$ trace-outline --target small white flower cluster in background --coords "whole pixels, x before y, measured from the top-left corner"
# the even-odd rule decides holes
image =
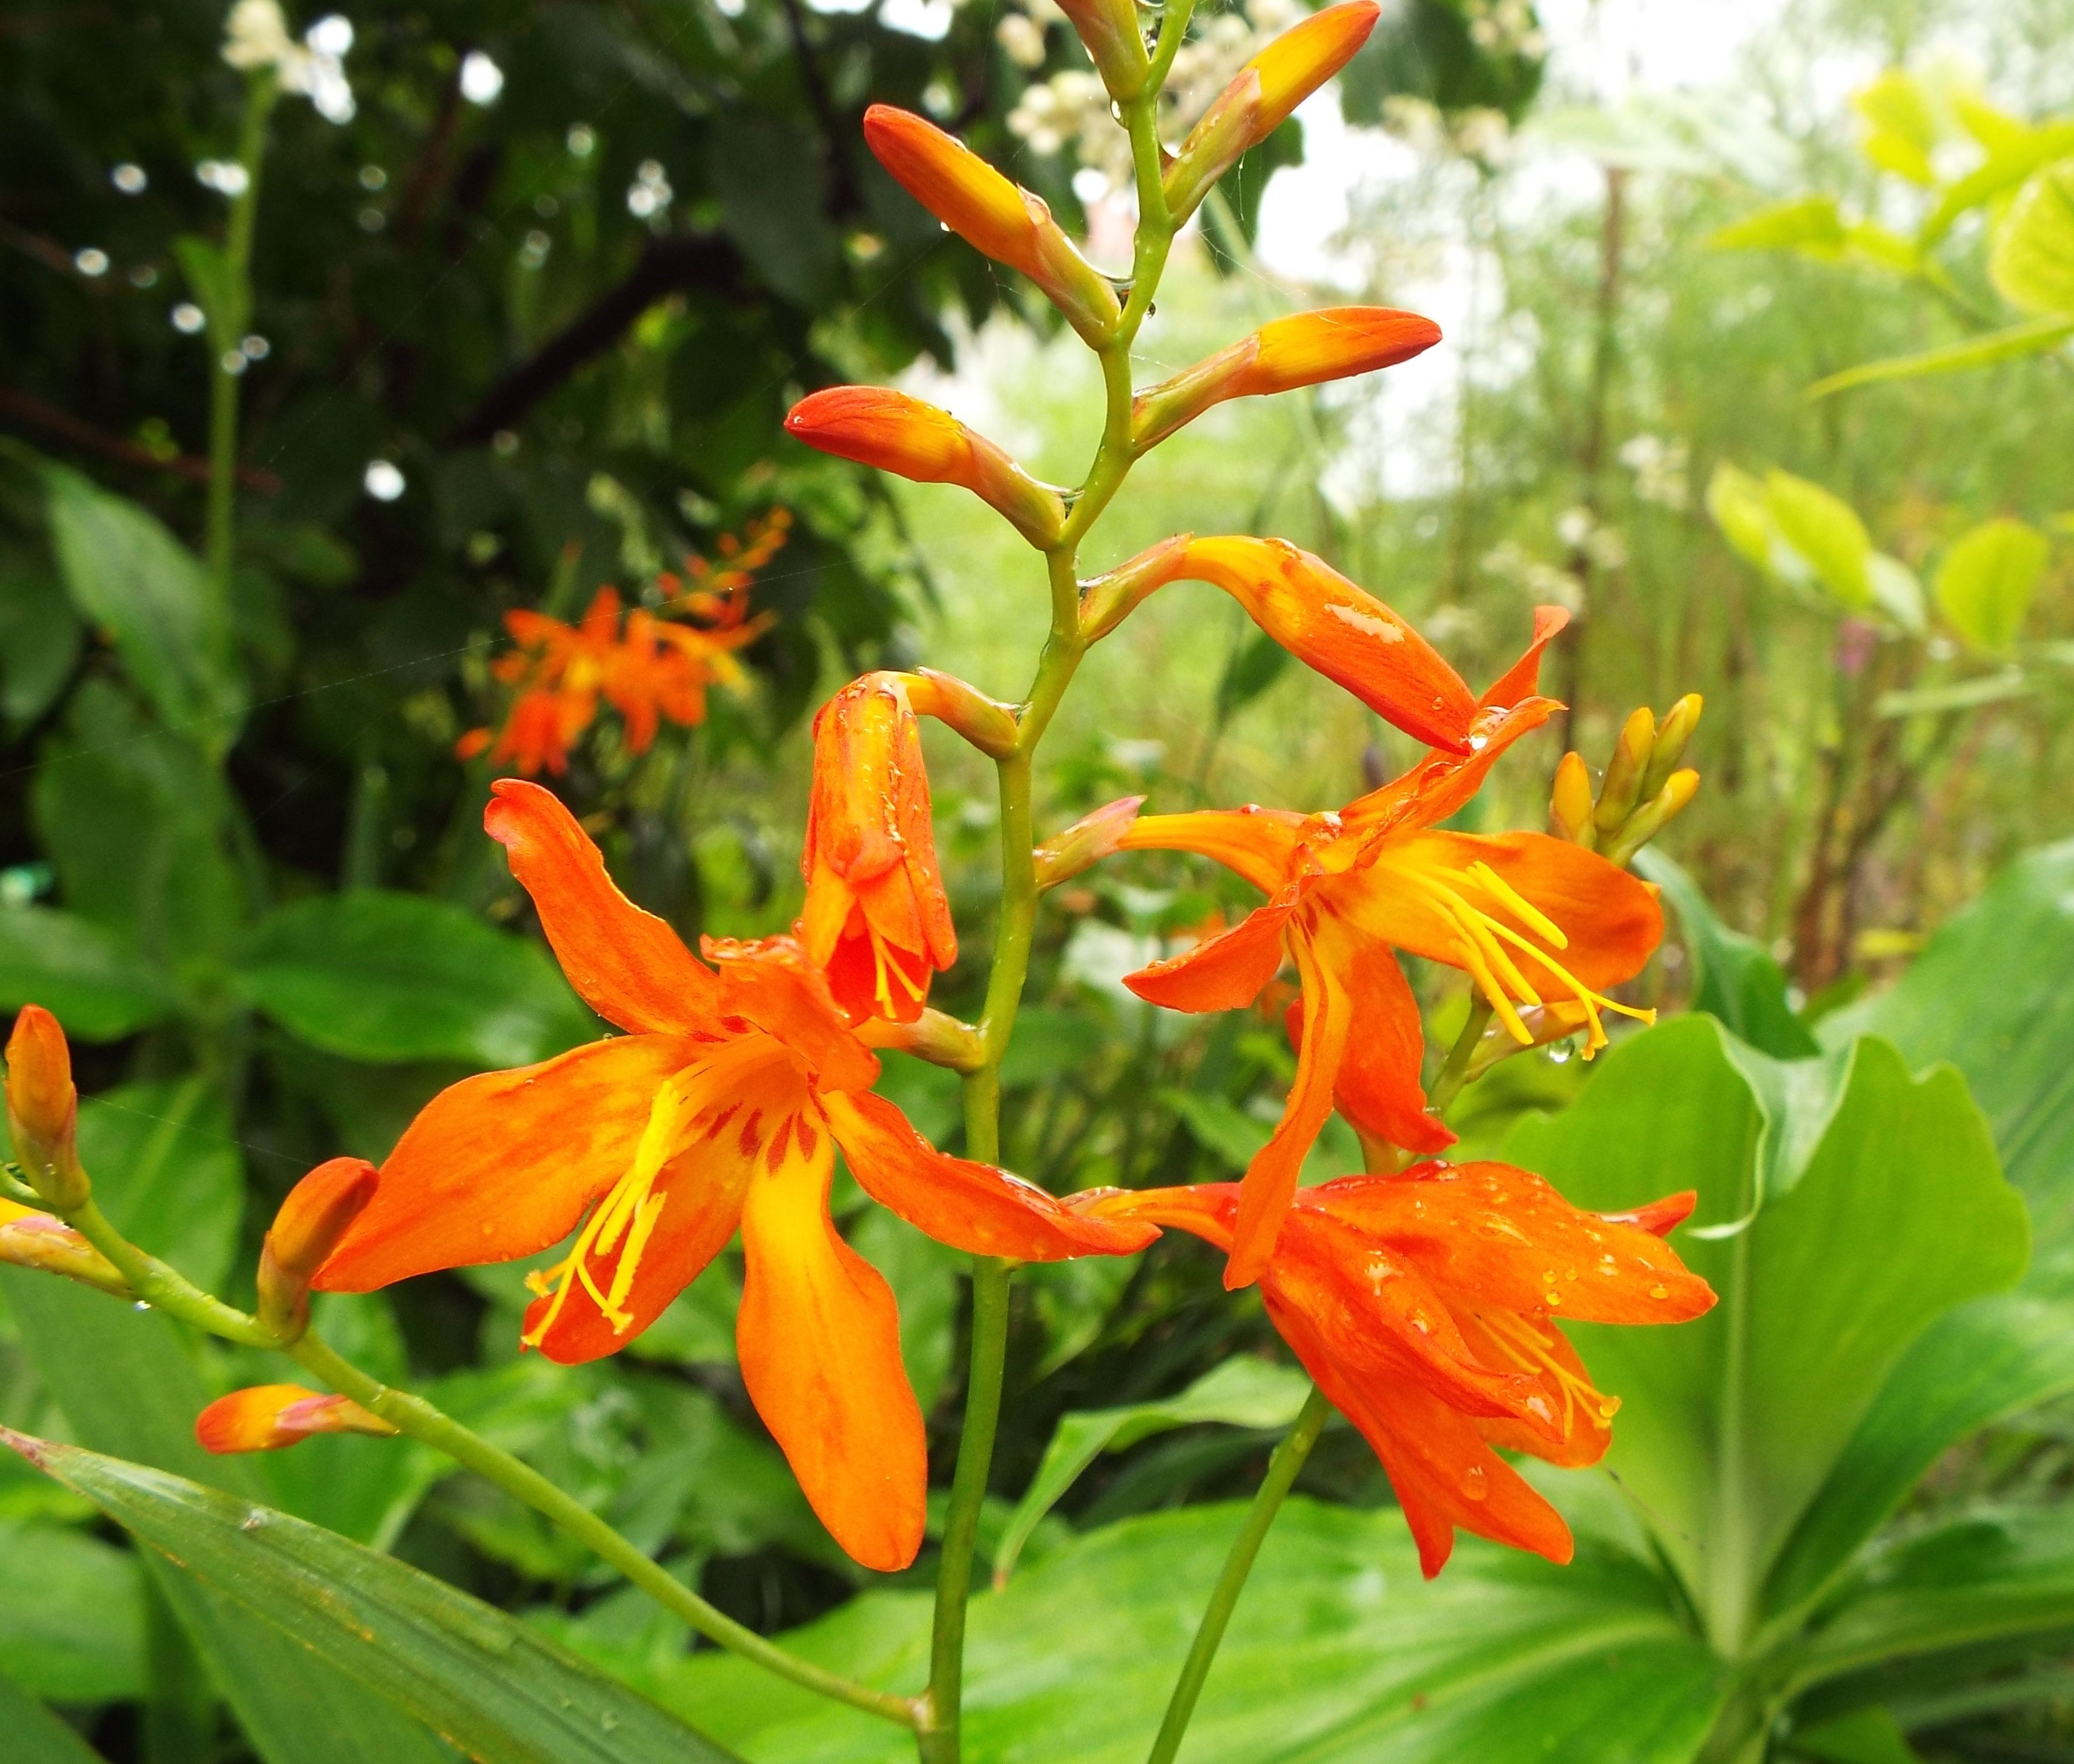
[[[1591,508],[1579,504],[1561,511],[1556,521],[1556,536],[1575,553],[1602,571],[1612,572],[1624,568],[1629,558],[1626,541],[1618,530],[1604,523]]]
[[[1427,99],[1399,93],[1384,99],[1382,121],[1385,129],[1419,151],[1432,155],[1456,155],[1493,167],[1502,160],[1511,143],[1511,127],[1503,111],[1481,105],[1446,113]]]
[[[1472,39],[1480,49],[1494,55],[1539,59],[1547,53],[1547,38],[1537,23],[1531,0],[1469,0],[1465,8]]]
[[[1690,490],[1688,475],[1688,448],[1684,440],[1667,440],[1649,432],[1635,435],[1619,448],[1619,457],[1634,475],[1634,490],[1638,498],[1682,513],[1690,506]]]
[[[638,167],[635,181],[629,186],[626,197],[627,209],[635,218],[660,221],[675,195],[663,164],[656,159],[644,159]]]
[[[1533,556],[1517,540],[1507,539],[1484,556],[1481,565],[1488,574],[1520,586],[1535,601],[1556,604],[1574,614],[1582,609],[1584,598],[1583,585],[1575,574]]]
[[[308,97],[319,114],[333,123],[344,124],[355,115],[355,101],[344,70],[344,58],[354,41],[353,27],[339,14],[327,14],[311,27],[300,43],[291,36],[278,0],[237,0],[227,19],[222,56],[230,66],[246,72],[271,67],[283,90]]]

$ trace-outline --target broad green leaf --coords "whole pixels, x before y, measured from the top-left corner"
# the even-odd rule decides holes
[[[244,1162],[227,1103],[219,1090],[199,1077],[122,1085],[82,1103],[77,1123],[81,1157],[94,1180],[96,1197],[118,1229],[209,1291],[219,1290],[234,1260],[244,1199]]]
[[[1951,345],[1907,356],[1886,358],[1845,370],[1818,381],[1809,387],[1807,396],[1812,400],[1866,384],[1973,370],[2055,349],[2074,334],[2074,319],[2055,316],[2031,320]]]
[[[1923,1764],[1919,1755],[1910,1745],[1894,1716],[1884,1708],[1871,1708],[1809,1728],[1795,1729],[1791,1744],[1795,1753],[1826,1764]]]
[[[1233,651],[1218,684],[1214,703],[1214,721],[1220,727],[1263,693],[1280,678],[1291,659],[1291,652],[1265,632],[1254,631],[1247,633]]]
[[[1171,1089],[1161,1093],[1159,1101],[1179,1116],[1196,1142],[1235,1171],[1245,1170],[1272,1134],[1272,1124],[1256,1118],[1222,1096]]]
[[[2050,558],[2050,541],[2022,520],[2000,517],[1973,527],[1953,543],[1938,569],[1933,585],[1937,603],[1954,629],[1976,647],[1994,652],[2006,651],[2014,641]]]
[[[1924,596],[1919,579],[1906,564],[1890,555],[1874,550],[1866,559],[1867,577],[1874,603],[1905,631],[1919,635],[1924,631],[1927,622]]]
[[[1930,157],[1941,133],[1928,97],[1919,81],[1903,68],[1890,68],[1882,71],[1870,85],[1853,95],[1849,102],[1866,126],[1860,146],[1868,159],[1875,165],[1928,189],[1938,182]]]
[[[17,729],[35,721],[52,703],[72,674],[83,641],[83,627],[51,567],[27,553],[0,554],[0,717]]]
[[[29,1002],[41,1004],[56,1014],[70,1037],[87,1042],[118,1039],[163,1018],[172,1007],[167,986],[118,935],[76,915],[34,904],[0,907],[0,1006],[12,1010]]]
[[[1796,1059],[1815,1054],[1818,1044],[1787,1002],[1785,976],[1768,949],[1721,922],[1690,874],[1653,845],[1637,854],[1634,866],[1647,880],[1660,886],[1677,914],[1691,965],[1691,1008],[1714,1015],[1741,1040],[1779,1059]]]
[[[136,1697],[143,1686],[144,1625],[141,1578],[135,1556],[75,1528],[35,1522],[0,1525],[0,1662],[15,1683],[37,1696],[64,1704],[89,1704]]]
[[[1767,1121],[1760,1090],[1718,1027],[1705,1018],[1687,1018],[1636,1036],[1608,1055],[1577,1104],[1556,1119],[1524,1122],[1507,1142],[1509,1159],[1545,1174],[1580,1205],[1609,1210],[1687,1186],[1698,1189],[1696,1226],[1735,1229],[1711,1239],[1689,1230],[1677,1239],[1681,1254],[1721,1295],[1713,1312],[1675,1329],[1574,1326],[1580,1349],[1601,1386],[1626,1403],[1607,1464],[1634,1496],[1721,1646],[1737,1646],[1753,1628],[1763,1578],[1893,1369],[1921,1331],[1954,1306],[2015,1283],[2028,1246],[2022,1200],[2002,1179],[1985,1126],[1957,1073],[1942,1068],[1916,1080],[1892,1046],[1859,1041],[1831,1084],[1817,1082],[1801,1101],[1820,1126],[1795,1177],[1762,1147],[1808,1140],[1791,1119]],[[1816,1062],[1787,1068],[1824,1076]]]
[[[2039,1266],[2031,1284],[2060,1279],[2074,1240],[2074,1077],[2070,1077],[2067,1050],[2074,1046],[2074,998],[2066,978],[2074,969],[2074,841],[2042,848],[2016,860],[1976,900],[1941,925],[1907,973],[1891,988],[1824,1018],[1817,1033],[1825,1045],[1841,1047],[1862,1033],[1887,1038],[1919,1069],[1945,1060],[1956,1065],[1989,1122],[2008,1176],[2028,1201],[2039,1246]]]
[[[76,1731],[0,1672],[0,1729],[7,1735],[10,1764],[103,1764],[101,1756],[79,1737]]]
[[[995,1585],[1005,1584],[1025,1543],[1039,1523],[1091,1464],[1104,1452],[1119,1452],[1159,1432],[1191,1424],[1219,1423],[1253,1429],[1287,1428],[1293,1423],[1310,1390],[1310,1380],[1295,1370],[1246,1355],[1227,1360],[1174,1397],[1112,1409],[1068,1413],[1060,1419],[1035,1473],[997,1546],[993,1563]]]
[[[51,540],[72,597],[84,618],[109,635],[130,675],[167,723],[206,754],[219,756],[229,750],[246,707],[245,686],[238,667],[229,613],[200,561],[150,512],[64,466],[48,462],[43,466]]]
[[[1688,1764],[1722,1699],[1723,1670],[1668,1609],[1661,1580],[1637,1564],[1589,1553],[1563,1569],[1465,1538],[1444,1574],[1425,1583],[1396,1510],[1357,1511],[1296,1498],[1287,1504],[1268,1537],[1208,1679],[1183,1754],[1195,1764]],[[965,1707],[967,1764],[1140,1764],[1243,1509],[1217,1504],[1134,1518],[1074,1541],[971,1606]],[[620,1655],[609,1661],[672,1706],[707,1716],[720,1737],[764,1764],[908,1764],[911,1739],[704,1652],[668,1660]],[[883,1686],[911,1693],[926,1676],[930,1603],[917,1594],[875,1593],[785,1639],[808,1656]]]
[[[544,952],[523,939],[493,929],[459,906],[420,895],[375,890],[357,890],[282,907],[259,922],[243,948],[238,985],[248,998],[291,1032],[321,1050],[368,1061],[457,1059],[491,1068],[522,1066],[566,1050],[597,1032]]]
[[[1108,1043],[1100,1026],[1085,1012],[1035,1005],[1019,1012],[1002,1070],[1002,1082],[1006,1089],[1051,1083],[1080,1072],[1101,1056]]]
[[[1771,570],[1776,533],[1761,481],[1725,460],[1717,465],[1709,481],[1705,497],[1708,511],[1733,547],[1750,564],[1768,572]]]
[[[1896,1508],[1944,1451],[1985,1427],[2074,1390],[2074,1305],[2016,1295],[1996,1295],[1952,1311],[1923,1332],[1884,1384],[1777,1561],[1766,1588],[1766,1609],[1774,1614],[1814,1596]]]
[[[1999,293],[2018,310],[2035,316],[2074,316],[2074,158],[2043,167],[2026,181],[1995,229],[1989,265],[1989,277]]]
[[[1705,242],[1712,250],[1793,250],[1816,257],[1833,259],[1843,255],[1847,236],[1835,196],[1810,194],[1771,204],[1708,234]]]
[[[1841,605],[1861,609],[1873,603],[1873,588],[1868,569],[1872,546],[1863,523],[1850,506],[1821,486],[1775,468],[1765,476],[1765,505],[1782,539],[1803,560],[1819,582]]]
[[[2005,118],[1986,131],[1996,138],[1982,143],[1989,148],[1987,159],[1950,185],[1919,231],[1919,238],[1925,250],[1940,242],[1960,217],[1972,209],[1991,204],[2022,184],[2041,166],[2074,151],[2074,118],[2033,127]],[[1976,126],[1985,118],[1978,108],[1972,113]]]
[[[1874,714],[1884,720],[1939,715],[2028,696],[2038,690],[2038,681],[2014,664],[1993,673],[1911,690],[1882,692],[1874,701]]]
[[[831,298],[841,270],[841,242],[826,216],[824,163],[812,138],[777,118],[744,114],[709,135],[709,167],[724,227],[768,284],[788,300],[808,310],[817,310]]]
[[[424,1573],[290,1516],[157,1470],[62,1444],[1,1432],[0,1436],[193,1577],[337,1667],[370,1691],[424,1721],[471,1757],[498,1764],[692,1764],[729,1756],[688,1726],[545,1640],[520,1621]]]

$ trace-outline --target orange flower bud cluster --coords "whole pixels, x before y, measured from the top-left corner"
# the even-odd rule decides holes
[[[62,1028],[49,1011],[31,1003],[20,1010],[6,1050],[6,1099],[9,1130],[26,1179],[39,1196],[62,1212],[79,1207],[90,1197],[90,1184],[78,1158],[76,1143],[76,1093],[72,1078],[68,1047]]]
[[[209,1404],[197,1419],[195,1430],[198,1442],[210,1453],[221,1455],[283,1449],[320,1434],[354,1433],[392,1437],[399,1431],[344,1395],[320,1394],[292,1384],[275,1384],[241,1389]]]
[[[317,1166],[300,1179],[282,1204],[262,1245],[258,1279],[258,1315],[285,1342],[298,1340],[308,1328],[309,1283],[374,1196],[378,1178],[374,1167],[362,1159],[342,1156]]]

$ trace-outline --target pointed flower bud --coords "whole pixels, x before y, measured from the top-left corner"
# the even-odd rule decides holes
[[[1558,766],[1551,788],[1549,832],[1555,837],[1593,850],[1596,845],[1593,788],[1588,767],[1580,754],[1572,750],[1565,754]]]
[[[1697,771],[1688,768],[1673,772],[1659,792],[1632,813],[1615,842],[1606,851],[1609,861],[1623,866],[1694,799],[1700,780]]]
[[[1625,723],[1602,782],[1594,820],[1599,834],[1609,837],[1619,834],[1638,800],[1643,776],[1647,770],[1654,747],[1656,723],[1653,712],[1645,706],[1633,712]]]
[[[59,1274],[119,1296],[130,1297],[130,1288],[118,1269],[80,1233],[49,1215],[0,1200],[0,1262]]]
[[[910,1022],[923,1010],[932,972],[948,969],[956,958],[956,935],[934,849],[930,795],[915,716],[902,675],[876,673],[853,682],[824,706],[814,721],[815,760],[802,867],[808,892],[796,934],[812,965],[825,971],[834,999],[855,1021],[875,1017]]]
[[[68,1047],[61,1027],[48,1010],[31,1003],[21,1009],[6,1047],[6,1101],[9,1128],[24,1175],[39,1196],[61,1211],[79,1207],[89,1197],[90,1186],[76,1149],[76,1093],[72,1079]]]
[[[1700,718],[1704,701],[1700,694],[1692,693],[1679,698],[1656,726],[1653,752],[1640,787],[1639,799],[1646,803],[1655,797],[1678,766]]]
[[[1140,795],[1122,798],[1102,806],[1038,845],[1034,853],[1038,887],[1047,890],[1076,877],[1117,850],[1145,799]]]
[[[399,1430],[343,1395],[320,1394],[295,1385],[278,1384],[243,1388],[210,1403],[196,1419],[195,1433],[199,1442],[207,1451],[218,1455],[282,1449],[320,1433],[352,1433],[393,1437]]]
[[[374,1196],[379,1176],[374,1167],[362,1159],[342,1156],[317,1166],[300,1180],[281,1205],[262,1246],[258,1278],[258,1313],[262,1321],[287,1342],[299,1339],[308,1326],[308,1289],[312,1279]]]
[[[1038,285],[1083,337],[1096,348],[1107,345],[1122,313],[1113,285],[1080,255],[1040,198],[1019,188],[947,133],[912,113],[877,104],[866,112],[863,129],[872,152],[911,196],[948,227],[989,257],[1021,272]]]
[[[1380,370],[1409,359],[1440,341],[1440,326],[1418,315],[1389,308],[1352,307],[1317,310],[1279,320],[1134,399],[1132,416],[1133,446],[1141,453],[1214,405],[1233,398],[1268,395]]]
[[[841,386],[812,394],[794,407],[785,421],[788,434],[818,450],[919,481],[956,483],[979,495],[1040,549],[1055,543],[1066,518],[1060,494],[1036,481],[999,448],[937,407],[896,390],[866,386]]]
[[[1184,575],[1187,552],[1194,539],[1192,534],[1180,534],[1159,543],[1111,571],[1081,585],[1081,624],[1084,638],[1089,644],[1112,633],[1151,593]]]
[[[1278,38],[1242,68],[1193,129],[1163,180],[1170,214],[1176,224],[1191,213],[1217,179],[1243,152],[1266,138],[1312,93],[1337,72],[1365,43],[1381,13],[1377,0],[1348,0],[1312,14]]]
[[[1057,0],[1088,51],[1110,95],[1121,101],[1136,97],[1143,89],[1151,66],[1138,18],[1136,0]]]
[[[977,749],[997,759],[1009,757],[1015,750],[1019,729],[1013,709],[989,697],[963,680],[928,668],[920,668],[901,676],[911,708],[919,715],[932,717],[953,729]]]

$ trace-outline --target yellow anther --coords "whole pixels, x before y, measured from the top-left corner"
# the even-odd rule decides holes
[[[1497,898],[1535,932],[1560,950],[1568,948],[1568,936],[1550,919],[1511,886],[1487,861],[1479,859],[1469,865],[1468,874]]]

